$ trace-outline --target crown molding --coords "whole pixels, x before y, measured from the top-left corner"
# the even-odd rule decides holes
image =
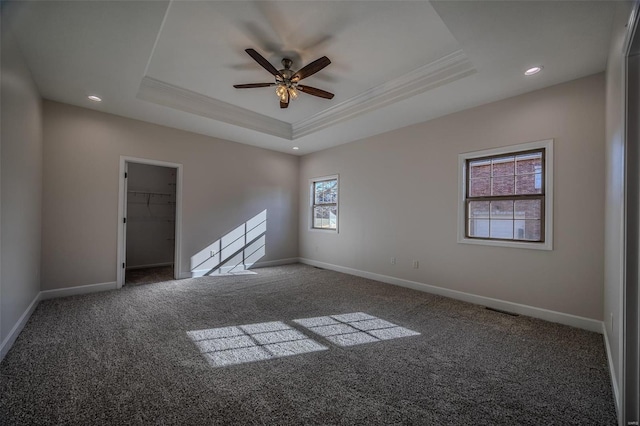
[[[471,62],[462,50],[459,50],[397,78],[384,83],[368,90],[337,105],[331,107],[306,119],[297,122],[292,125],[292,135],[294,140],[325,128],[377,109],[405,99],[476,73],[476,71]]]
[[[212,119],[290,140],[292,140],[292,128],[290,124],[220,100],[146,76],[144,76],[137,94],[137,98],[143,100],[193,114]]]
[[[142,79],[137,98],[172,108],[289,140],[294,140],[383,107],[474,74],[477,72],[463,50],[459,50],[397,78],[370,89],[341,103],[293,124],[293,125],[217,99],[146,76]]]

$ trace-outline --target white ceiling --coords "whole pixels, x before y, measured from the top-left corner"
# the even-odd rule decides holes
[[[173,1],[140,1],[4,2],[1,23],[13,31],[41,93],[44,98],[288,153],[305,154],[493,101],[599,72],[605,69],[614,6],[613,2],[583,1],[439,1],[388,1]],[[332,62],[328,67],[305,80],[305,84],[336,93],[335,99],[327,100],[303,94],[283,111],[272,88],[234,90],[233,84],[273,81],[272,76],[243,52],[247,47],[254,48],[279,69],[282,56],[292,58],[295,70],[326,54]],[[522,71],[536,64],[544,65],[543,73],[526,78]],[[86,100],[88,94],[98,94],[105,100],[99,104]]]

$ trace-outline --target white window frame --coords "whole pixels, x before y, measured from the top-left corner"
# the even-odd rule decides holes
[[[339,174],[319,177],[309,179],[309,186],[310,190],[309,199],[310,202],[308,211],[310,212],[309,229],[311,231],[317,232],[332,233],[337,233],[340,225],[339,213],[340,215],[340,185]],[[327,181],[329,180],[336,180],[337,182],[336,216],[336,229],[331,229],[315,228],[313,225],[314,215],[313,217],[314,199],[314,185],[316,182]]]
[[[458,154],[458,174],[459,178],[458,187],[459,191],[458,198],[458,226],[457,239],[458,243],[491,246],[542,250],[553,250],[553,244],[553,144],[553,139],[549,139],[516,145]],[[545,149],[545,160],[544,181],[545,185],[544,236],[544,242],[512,241],[469,238],[466,235],[465,217],[466,201],[467,170],[466,166],[467,160],[491,156],[508,155],[523,151],[535,150],[538,149]]]

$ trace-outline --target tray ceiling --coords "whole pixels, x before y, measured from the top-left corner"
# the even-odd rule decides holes
[[[93,1],[4,2],[2,24],[12,29],[43,97],[59,101],[217,137],[290,153],[295,144],[304,154],[426,120],[477,105],[602,71],[605,67],[613,8],[612,2],[543,2],[313,1],[97,2]],[[326,54],[333,62],[326,68],[305,80],[305,84],[335,93],[333,101],[302,94],[286,110],[280,109],[274,88],[234,89],[233,84],[273,81],[272,76],[243,52],[247,47],[256,49],[279,69],[282,57],[292,58],[295,70]],[[525,78],[521,72],[532,64],[544,64],[544,72],[533,78]],[[92,92],[103,96],[102,104],[91,104],[85,97]]]

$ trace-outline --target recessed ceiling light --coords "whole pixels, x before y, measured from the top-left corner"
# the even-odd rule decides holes
[[[295,150],[299,150],[299,147],[295,146],[291,149]]]
[[[92,101],[97,102],[101,102],[102,100],[101,98],[95,95],[89,95],[87,98]]]
[[[527,77],[528,76],[534,75],[540,72],[543,68],[542,66],[536,66],[526,70],[524,73]]]

